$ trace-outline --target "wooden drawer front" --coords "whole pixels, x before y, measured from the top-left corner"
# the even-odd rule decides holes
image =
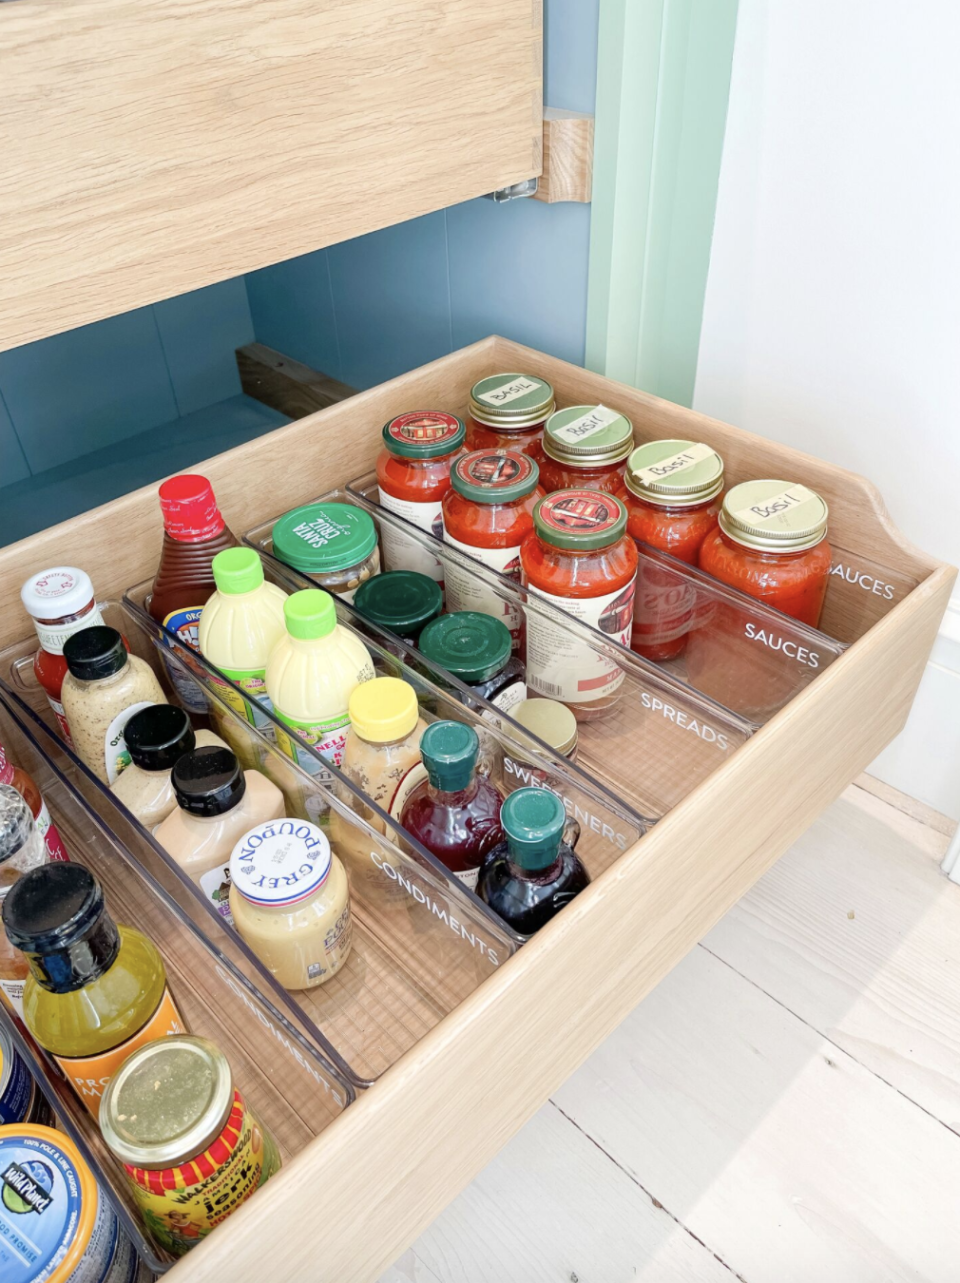
[[[0,132],[4,169],[0,207],[0,350],[112,315],[480,195],[539,173],[541,144],[541,17],[539,0],[271,0],[166,0],[151,6],[136,0],[18,0],[0,6]]]
[[[471,383],[497,371],[524,370],[551,378],[561,404],[604,401],[632,417],[638,438],[677,437],[708,441],[725,457],[731,482],[758,476],[793,477],[819,490],[831,504],[831,535],[853,566],[876,565],[897,589],[885,601],[870,588],[870,611],[861,610],[856,572],[837,601],[849,648],[708,776],[522,950],[456,1007],[289,1163],[262,1192],[172,1271],[174,1283],[260,1283],[265,1278],[321,1283],[374,1280],[594,1048],[903,726],[956,573],[903,542],[871,484],[843,470],[500,339],[489,339],[197,466],[212,479],[225,515],[238,533],[365,473],[385,419],[414,406],[464,410]],[[89,570],[101,597],[114,596],[153,573],[161,544],[155,485],[0,552],[0,645],[24,634],[18,589],[27,572],[68,560]]]

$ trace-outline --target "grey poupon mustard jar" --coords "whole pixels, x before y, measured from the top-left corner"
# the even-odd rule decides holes
[[[481,379],[471,388],[467,426],[466,447],[469,452],[481,449],[513,449],[529,454],[539,461],[541,439],[545,423],[555,408],[554,389],[548,381],[530,374],[505,372]]]
[[[540,462],[540,485],[548,493],[562,489],[583,487],[607,492],[622,497],[625,493],[623,474],[626,460],[634,448],[633,425],[628,418],[616,410],[602,405],[578,405],[559,410],[552,414],[545,425],[542,446],[543,456]]]

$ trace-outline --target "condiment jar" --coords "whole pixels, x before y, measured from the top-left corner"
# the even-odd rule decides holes
[[[176,809],[177,803],[171,776],[172,769],[182,756],[197,747],[211,746],[228,747],[214,733],[207,730],[194,731],[186,711],[178,706],[159,704],[142,709],[131,717],[125,728],[125,743],[132,762],[111,785],[112,794],[146,827],[154,828]]]
[[[424,656],[472,688],[483,698],[508,713],[527,696],[523,663],[512,655],[511,635],[503,622],[486,614],[470,611],[441,615],[421,632],[419,648]]]
[[[21,601],[32,618],[41,645],[34,659],[34,670],[37,681],[43,689],[67,744],[73,744],[61,699],[62,684],[68,670],[63,653],[64,641],[78,631],[104,622],[96,600],[92,583],[86,572],[73,567],[61,566],[43,571],[27,580],[21,590]]]
[[[69,857],[58,831],[51,818],[41,793],[33,778],[26,772],[8,760],[4,746],[0,743],[0,783],[11,785],[27,802],[38,830],[46,843],[50,860],[67,860]]]
[[[28,804],[21,794],[8,784],[0,784],[0,904],[20,876],[27,871],[47,863],[51,857],[31,814]],[[16,1013],[22,1016],[22,1001],[24,988],[29,969],[23,954],[11,945],[5,935],[0,937],[0,989]]]
[[[380,506],[440,539],[442,535],[441,505],[450,485],[450,471],[454,458],[462,451],[466,427],[457,416],[437,411],[419,411],[399,415],[385,424],[382,433],[384,445],[376,464]],[[385,565],[388,570],[406,569],[426,574],[443,584],[443,567],[439,560],[421,546],[416,540],[383,524],[381,532]]]
[[[347,734],[341,770],[366,796],[383,810],[389,812],[397,793],[411,769],[420,763],[420,738],[427,727],[421,716],[416,691],[408,682],[392,677],[378,677],[357,687],[351,695],[349,705],[350,726]],[[383,832],[383,825],[371,814],[367,819]]]
[[[695,566],[703,540],[716,528],[724,480],[724,468],[722,458],[708,445],[687,440],[669,439],[650,442],[635,449],[627,462],[625,501],[628,513],[628,532],[638,544],[645,544]],[[694,588],[675,572],[650,560],[640,560],[631,647],[646,659],[661,662],[675,658],[684,652],[696,602]]]
[[[320,587],[352,603],[358,588],[380,572],[380,558],[376,530],[372,517],[365,510],[348,503],[331,502],[305,505],[288,512],[275,523],[272,532],[272,552],[278,560],[309,577]]]
[[[359,613],[379,627],[395,634],[409,647],[416,647],[422,629],[443,611],[443,593],[435,579],[413,571],[389,571],[376,576],[360,586],[354,599],[354,606]]]
[[[555,409],[554,389],[549,382],[532,375],[520,373],[499,373],[480,380],[471,388],[467,426],[467,450],[472,451],[483,449],[514,449],[530,455],[539,462],[541,458],[540,444],[545,422]]]
[[[548,493],[558,490],[581,487],[609,492],[621,497],[626,493],[623,477],[625,462],[634,447],[633,427],[631,421],[619,412],[602,405],[566,407],[552,414],[545,425],[542,444],[543,456],[540,466],[542,489]]]
[[[23,1058],[18,1052],[8,1031],[0,1024],[0,1127],[4,1128],[21,1123],[48,1125],[54,1116],[44,1095]],[[4,1259],[0,1253],[0,1265]],[[4,1165],[0,1163],[0,1173]]]
[[[101,625],[84,629],[72,635],[63,646],[69,671],[62,688],[63,704],[78,756],[102,782],[112,784],[130,762],[123,734],[125,726],[134,713],[153,704],[167,702],[153,671],[145,661],[128,653],[121,635],[112,628]]]
[[[324,832],[311,822],[298,819],[255,827],[236,844],[230,860],[230,904],[236,929],[277,981],[286,989],[297,991],[315,987],[330,980],[346,962],[352,942],[352,924],[347,877]]]
[[[718,528],[706,538],[700,550],[699,563],[702,569],[717,579],[813,627],[818,625],[833,556],[826,538],[828,506],[820,496],[802,484],[770,479],[746,482],[732,488],[723,499]]]
[[[607,493],[583,489],[570,489],[552,493],[538,503],[534,513],[534,530],[521,547],[522,580],[541,599],[626,646],[630,640],[638,559],[635,543],[626,533],[627,513],[622,501]],[[530,609],[526,620],[527,682],[534,692],[568,703],[579,721],[602,715],[616,700],[624,677],[622,669],[545,614]]]
[[[531,698],[520,703],[511,714],[514,720],[561,756],[572,762],[576,762],[578,747],[578,726],[575,716],[567,706],[557,701],[541,698]],[[550,783],[548,773],[523,754],[519,747],[512,752],[503,754],[503,778],[505,787],[508,791],[527,786],[546,786]]]
[[[533,527],[532,510],[543,491],[538,489],[539,469],[535,460],[517,450],[487,450],[474,451],[457,459],[451,471],[451,488],[443,502],[444,541],[499,573],[520,581],[520,546]],[[505,600],[473,573],[451,562],[445,568],[446,603],[449,612],[476,611],[501,619],[510,630],[516,650],[522,641],[523,616],[518,607]]]
[[[234,1083],[229,1063],[217,1046],[204,1038],[183,1035],[141,1048],[126,1061],[105,1092],[100,1121],[103,1138],[124,1169],[147,1231],[159,1248],[181,1258],[254,1193],[282,1165],[277,1145]]]

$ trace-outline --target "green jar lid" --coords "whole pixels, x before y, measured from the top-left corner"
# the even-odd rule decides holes
[[[283,607],[286,628],[290,636],[299,639],[311,640],[323,637],[331,633],[337,625],[336,608],[331,594],[319,589],[306,589],[295,592],[285,599]]]
[[[550,416],[544,428],[543,447],[546,456],[563,463],[587,465],[613,464],[627,458],[634,446],[633,427],[630,420],[617,411],[601,405],[579,405],[562,409]]]
[[[221,551],[212,560],[212,571],[217,590],[221,593],[229,595],[246,593],[254,590],[264,582],[264,575],[261,561],[258,553],[254,549],[247,547],[232,547]]]
[[[821,542],[827,533],[828,505],[818,494],[802,484],[781,480],[766,479],[745,482],[732,488],[725,496],[719,519],[721,530],[730,538],[750,548],[775,552],[795,552],[810,548]]]
[[[630,455],[625,474],[625,483],[631,492],[645,501],[666,506],[690,506],[707,502],[722,491],[724,479],[724,464],[718,453],[706,444],[680,439],[665,439],[646,443],[636,448]]]
[[[422,460],[443,457],[458,449],[463,443],[466,433],[465,425],[461,419],[452,414],[436,411],[415,411],[397,416],[386,423],[382,430],[383,440],[390,453],[403,457]]]
[[[468,684],[487,680],[501,670],[510,658],[512,643],[510,631],[501,620],[482,613],[466,611],[443,615],[428,624],[420,636],[418,647],[425,656]]]
[[[539,501],[534,510],[534,523],[537,534],[545,542],[559,548],[571,550],[591,550],[609,546],[623,536],[626,530],[627,516],[625,506],[611,494],[589,489],[568,489],[554,492]]]
[[[530,456],[514,450],[485,450],[481,449],[459,457],[451,470],[451,486],[457,493],[476,503],[490,505],[512,502],[533,492],[539,481],[539,466]]]
[[[377,535],[372,517],[363,509],[347,503],[315,503],[292,510],[277,521],[272,533],[274,555],[285,564],[305,573],[329,573],[358,565],[372,553],[377,543]]]
[[[529,374],[515,372],[495,374],[480,380],[471,388],[470,413],[475,420],[506,430],[523,428],[539,424],[548,418],[555,408],[554,389],[548,381]]]
[[[418,634],[423,627],[439,615],[443,607],[443,595],[439,584],[429,576],[413,571],[400,570],[386,572],[368,579],[357,589],[353,603],[356,610],[374,623],[401,635]]]
[[[443,791],[451,792],[466,788],[473,776],[479,752],[479,740],[476,732],[469,724],[453,721],[439,721],[428,726],[421,737],[420,748],[423,763],[432,786]]]
[[[566,822],[566,812],[563,802],[557,794],[546,788],[522,788],[511,793],[505,800],[501,809],[501,822],[513,860],[522,868],[530,870],[548,867],[556,859]]]

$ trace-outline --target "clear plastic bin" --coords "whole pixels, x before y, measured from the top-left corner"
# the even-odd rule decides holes
[[[136,927],[154,941],[163,956],[170,988],[191,1032],[211,1039],[227,1054],[237,1085],[279,1144],[285,1162],[293,1158],[354,1099],[354,1089],[248,978],[246,962],[233,934],[223,928],[201,931],[87,802],[79,768],[62,747],[60,739],[34,718],[26,719],[5,692],[0,692],[0,737],[10,761],[28,772],[38,785],[72,859],[87,866],[103,885],[108,909],[116,921]],[[117,1211],[124,1228],[148,1266],[159,1274],[172,1263],[143,1233],[133,1198],[121,1167],[104,1144],[94,1120],[76,1096],[52,1058],[37,1045],[21,1021],[0,1004],[0,1020],[12,1030],[15,1041],[59,1117],[61,1128],[76,1142]],[[228,1221],[214,1232],[230,1233]]]
[[[354,925],[352,953],[341,971],[316,989],[293,993],[280,986],[197,886],[133,816],[57,737],[60,757],[72,765],[71,782],[97,811],[104,814],[143,868],[168,891],[199,929],[212,938],[230,937],[252,982],[285,1006],[344,1076],[358,1086],[368,1086],[515,952],[520,940],[481,901],[464,889],[431,855],[414,845],[401,828],[339,775],[335,792],[299,767],[217,695],[217,678],[201,658],[178,644],[164,646],[164,631],[135,605],[101,604],[105,621],[125,635],[132,650],[152,665],[171,703],[179,702],[171,680],[181,689],[192,683],[196,699],[207,705],[210,719],[193,715],[195,727],[207,721],[234,749],[245,768],[262,770],[285,794],[288,813],[331,827],[330,838],[349,875]],[[33,638],[0,654],[10,702],[27,724],[53,730],[53,716],[32,672]],[[629,843],[639,834],[634,825],[625,836]]]

